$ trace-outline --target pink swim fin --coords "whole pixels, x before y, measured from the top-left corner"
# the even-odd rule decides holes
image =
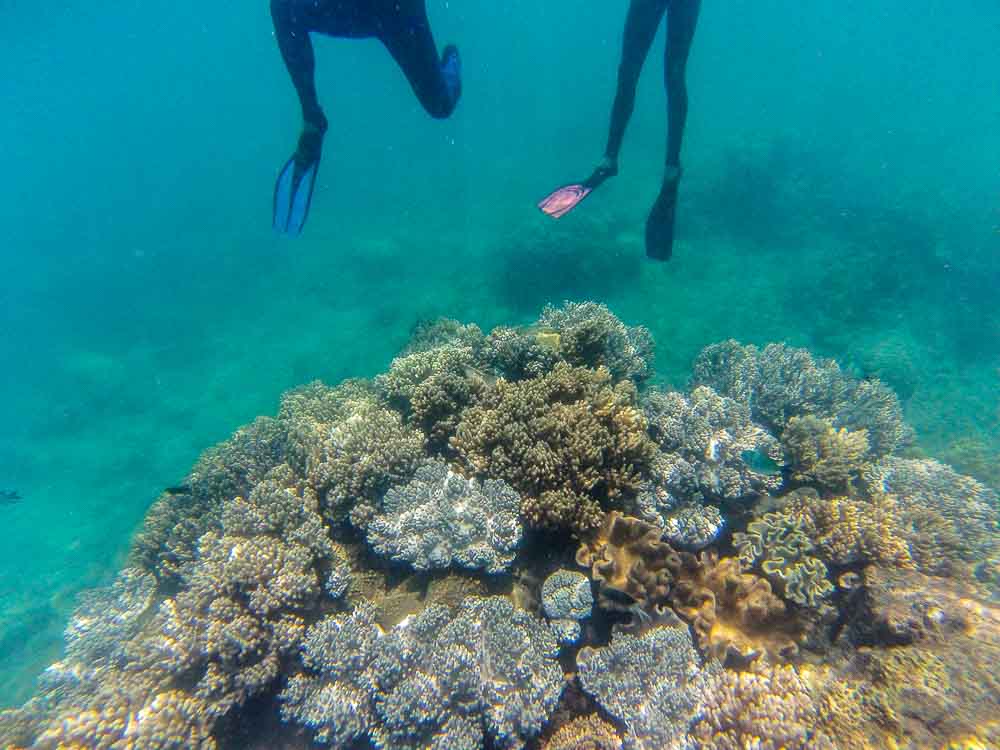
[[[538,203],[538,208],[547,215],[555,219],[559,219],[574,208],[592,192],[593,188],[582,184],[570,184],[559,188],[552,192]]]

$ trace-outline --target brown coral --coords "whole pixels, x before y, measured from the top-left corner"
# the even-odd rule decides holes
[[[702,651],[715,657],[730,667],[744,667],[765,653],[773,662],[796,657],[804,632],[804,625],[773,592],[770,584],[765,578],[741,571],[737,558],[719,559],[715,552],[704,552],[697,558],[689,554],[683,554],[684,567],[679,573],[670,596],[673,609],[691,625]]]
[[[660,540],[661,531],[658,527],[635,518],[611,511],[595,536],[580,546],[576,554],[577,563],[590,569],[594,580],[599,584],[598,604],[604,609],[631,613],[644,620],[667,606],[671,586],[682,564],[679,556],[670,545]]]
[[[723,671],[713,679],[703,713],[689,731],[696,750],[745,750],[752,747],[756,750],[833,750],[836,746],[831,739],[820,727],[821,717],[807,684],[791,666],[779,666],[754,672]]]
[[[895,507],[891,497],[883,496],[874,498],[869,502],[842,497],[822,499],[812,489],[800,489],[786,498],[785,512],[793,514],[801,520],[803,531],[810,538],[821,557],[829,564],[846,565],[861,562],[872,562],[903,567],[913,567],[909,547],[901,535],[894,516]]]
[[[477,404],[465,410],[452,444],[462,459],[475,472],[506,480],[526,498],[527,519],[548,527],[560,528],[581,518],[592,518],[592,513],[573,513],[561,508],[549,513],[539,508],[544,492],[563,491],[546,497],[563,505],[571,496],[581,503],[589,496],[604,507],[638,488],[642,470],[652,458],[654,448],[646,434],[646,419],[635,405],[635,388],[626,382],[613,385],[607,369],[593,371],[561,364],[542,377],[514,383],[501,380]],[[570,525],[570,529],[581,533],[588,529]]]
[[[847,490],[864,469],[869,455],[869,447],[866,429],[851,432],[844,428],[836,429],[831,421],[808,415],[790,418],[782,434],[781,440],[794,480],[804,484],[812,484],[826,490],[841,492]]]
[[[543,750],[621,750],[622,742],[613,725],[603,720],[596,713],[577,717],[557,730],[543,746]]]

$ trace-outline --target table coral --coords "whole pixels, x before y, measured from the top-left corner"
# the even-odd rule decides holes
[[[714,674],[714,670],[701,671],[701,662],[686,627],[660,627],[652,629],[641,635],[616,634],[608,646],[601,648],[583,647],[577,657],[579,680],[584,690],[592,696],[604,710],[625,725],[628,746],[646,750],[675,747],[684,738],[689,723],[701,708],[704,688],[709,675]]]
[[[391,488],[384,497],[381,510],[371,519],[367,529],[367,538],[373,549],[381,555],[408,562],[418,570],[447,567],[453,564],[467,568],[482,569],[489,573],[501,573],[513,560],[523,533],[519,517],[520,497],[506,482],[490,479],[482,482],[457,475],[443,460],[432,460],[420,467],[408,483]]]
[[[643,406],[651,434],[666,457],[662,459],[672,464],[685,463],[687,467],[669,466],[667,490],[676,501],[697,502],[707,500],[738,501],[776,491],[782,486],[783,478],[777,469],[784,461],[780,445],[775,437],[751,421],[749,408],[736,400],[720,395],[709,387],[698,386],[688,395],[672,392],[651,391],[643,397]],[[776,467],[773,472],[759,471],[744,457],[749,454],[766,456]]]
[[[612,385],[610,374],[604,369],[593,371],[561,364],[542,377],[513,383],[501,380],[477,404],[465,410],[452,443],[461,458],[474,472],[507,481],[524,496],[523,514],[532,525],[573,530],[581,534],[596,523],[595,514],[574,512],[578,505],[588,505],[587,498],[604,506],[637,489],[642,471],[653,453],[647,436],[645,419],[635,405],[635,390],[627,383]],[[560,505],[551,512],[544,507],[554,501]]]

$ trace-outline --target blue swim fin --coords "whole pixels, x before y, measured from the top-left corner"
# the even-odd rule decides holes
[[[282,168],[275,185],[273,204],[273,227],[277,232],[291,236],[300,235],[307,219],[319,165],[318,158],[302,167],[293,156]]]

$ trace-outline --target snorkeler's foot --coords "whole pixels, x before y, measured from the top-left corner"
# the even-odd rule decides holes
[[[285,164],[280,172],[275,185],[273,203],[273,228],[279,233],[295,237],[300,234],[307,219],[318,171],[326,125],[325,118],[315,124],[307,123],[300,137],[296,152]]]
[[[449,44],[444,49],[442,53],[441,64],[441,71],[451,101],[453,105],[457,103],[461,95],[462,88],[461,77],[461,60],[458,49],[455,45]]]
[[[671,167],[665,177],[659,194],[649,214],[646,225],[645,237],[647,258],[663,261],[669,260],[672,254],[676,205],[681,172],[678,167]]]
[[[597,187],[610,177],[617,175],[618,171],[616,161],[606,157],[585,181],[562,186],[553,191],[537,204],[540,210],[547,215],[556,219],[560,218],[572,210]]]

